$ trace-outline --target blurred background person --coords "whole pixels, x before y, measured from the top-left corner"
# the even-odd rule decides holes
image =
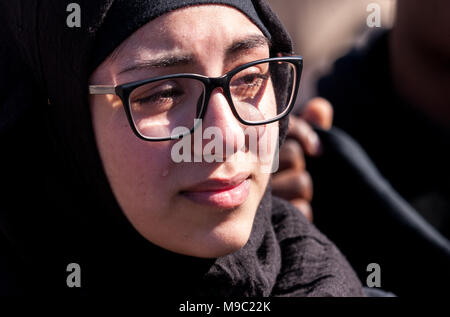
[[[284,145],[281,149],[279,172],[273,176],[274,193],[288,200],[296,206],[308,219],[312,220],[313,214],[310,204],[313,197],[313,184],[305,162],[304,155],[316,157],[320,152],[320,140],[310,125],[311,123],[324,129],[330,129],[333,118],[333,110],[329,102],[320,98],[313,98],[317,95],[316,82],[320,77],[330,71],[333,61],[355,45],[361,45],[373,30],[367,26],[368,8],[374,1],[364,0],[357,1],[351,0],[269,0],[269,2],[288,29],[294,41],[295,51],[303,56],[305,61],[302,77],[304,80],[301,85],[294,113],[301,113],[301,117],[291,116],[290,132]],[[379,7],[381,27],[386,30],[391,27],[394,19],[395,7],[395,0],[383,0],[375,2]]]
[[[435,0],[425,3],[416,0],[410,1],[399,0],[397,20],[393,31],[374,34],[366,46],[355,49],[337,61],[331,73],[319,82],[319,94],[331,101],[335,110],[334,124],[352,135],[364,148],[383,174],[402,195],[430,222],[448,238],[450,234],[450,174],[448,150],[450,143],[450,26],[448,15],[450,8],[450,1]]]
[[[315,224],[331,237],[346,254],[362,279],[368,275],[366,268],[370,262],[379,263],[383,273],[383,287],[399,295],[443,295],[437,285],[449,283],[449,264],[448,243],[450,220],[450,174],[448,149],[450,144],[450,28],[449,12],[450,2],[441,0],[427,2],[402,0],[385,2],[385,8],[382,1],[369,2],[379,4],[383,29],[370,30],[365,20],[370,13],[365,10],[368,1],[353,2],[348,11],[358,27],[348,29],[366,31],[353,33],[344,31],[350,20],[338,19],[345,2],[329,0],[328,5],[328,15],[316,20],[316,29],[325,28],[329,31],[314,31],[314,27],[305,25],[303,29],[311,34],[329,34],[343,32],[353,39],[353,49],[329,68],[334,58],[327,59],[322,69],[318,61],[309,71],[311,79],[326,70],[331,72],[319,81],[317,91],[306,86],[308,98],[317,93],[331,102],[334,110],[333,124],[345,130],[361,144],[382,174],[392,186],[413,208],[413,213],[396,212],[386,202],[392,193],[370,193],[363,182],[357,187],[347,168],[323,168],[323,164],[307,160],[307,167],[311,174],[314,187],[312,206]],[[432,248],[408,227],[412,220],[430,224],[443,235],[444,251]],[[299,7],[304,2],[306,7],[296,12],[290,7],[291,21],[308,10],[307,1],[299,1]],[[327,51],[327,43],[344,43],[328,35],[323,51],[343,53],[339,49]],[[396,20],[391,31],[383,15],[391,18],[396,10]],[[304,49],[296,48],[300,54],[307,55],[309,46]],[[331,206],[335,206],[335,213],[323,213]],[[350,224],[358,224],[356,231],[350,229]],[[300,111],[304,102],[300,98],[298,102]],[[350,235],[360,237],[356,242]],[[305,65],[311,64],[305,56]],[[421,213],[425,220],[418,216],[415,212]],[[311,35],[310,41],[318,41]]]

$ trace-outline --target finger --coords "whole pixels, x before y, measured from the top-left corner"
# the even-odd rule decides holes
[[[313,215],[312,208],[308,201],[301,199],[294,199],[289,202],[292,204],[311,222],[313,222]]]
[[[303,151],[300,145],[297,141],[291,139],[287,139],[281,147],[279,154],[279,167],[278,172],[288,169],[292,169],[294,170],[301,171],[305,169],[305,161]]]
[[[304,110],[301,115],[304,120],[311,124],[327,130],[331,128],[333,119],[333,108],[330,102],[322,97],[317,97],[310,100],[307,104]]]
[[[289,121],[289,125],[287,137],[298,141],[304,150],[305,153],[310,156],[318,156],[321,152],[321,145],[319,137],[309,124],[304,120],[295,116],[291,116]]]
[[[281,197],[288,200],[299,198],[309,201],[312,199],[313,193],[312,181],[309,173],[305,170],[300,172],[293,170],[285,170],[273,176],[272,181],[272,193],[277,196]]]

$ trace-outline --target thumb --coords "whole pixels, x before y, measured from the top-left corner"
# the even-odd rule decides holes
[[[323,98],[319,97],[315,97],[308,101],[305,108],[300,117],[309,123],[316,126],[327,130],[331,128],[333,119],[333,109],[331,103],[327,100]]]

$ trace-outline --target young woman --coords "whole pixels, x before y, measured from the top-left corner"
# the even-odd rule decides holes
[[[292,43],[279,21],[264,1],[225,0],[219,1],[79,1],[81,25],[70,27],[66,1],[1,3],[2,18],[8,29],[2,36],[9,44],[1,55],[7,71],[1,76],[5,94],[2,118],[2,142],[5,154],[2,160],[2,182],[8,186],[3,195],[1,212],[3,292],[62,291],[89,294],[101,292],[142,292],[149,294],[268,296],[362,296],[362,287],[350,266],[334,245],[288,203],[271,195],[269,175],[263,163],[276,166],[276,145],[284,139],[289,114],[298,89],[302,62],[300,57],[292,56]],[[72,262],[80,273],[78,283],[70,283]],[[279,128],[279,136],[263,139]],[[214,133],[215,147],[209,146]],[[252,140],[259,144],[252,148]],[[261,155],[260,148],[268,150]]]

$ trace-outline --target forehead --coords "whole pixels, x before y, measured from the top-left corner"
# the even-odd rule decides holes
[[[142,58],[163,51],[190,51],[191,53],[206,54],[219,50],[228,45],[237,39],[256,34],[263,35],[261,31],[245,14],[234,8],[223,5],[200,5],[180,9],[167,13],[149,22],[134,33],[121,44],[115,53],[116,57],[120,57],[122,52],[126,51],[128,57],[132,54]]]

